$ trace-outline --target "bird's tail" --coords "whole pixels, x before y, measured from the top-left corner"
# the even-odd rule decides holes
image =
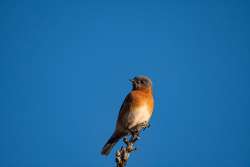
[[[108,155],[114,146],[119,140],[121,138],[125,135],[125,134],[115,131],[108,141],[107,142],[103,147],[101,153],[103,155]]]

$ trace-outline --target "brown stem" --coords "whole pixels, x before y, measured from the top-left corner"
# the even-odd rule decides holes
[[[130,138],[128,139],[127,135],[123,140],[126,146],[122,146],[119,150],[118,149],[115,156],[116,156],[115,160],[116,162],[116,166],[119,167],[125,167],[129,158],[130,154],[131,153],[137,149],[134,146],[135,142],[139,139],[140,139],[139,134],[140,136],[141,131],[144,130],[150,126],[147,122],[145,122],[140,124],[139,124],[134,127],[130,129],[129,128],[130,134]]]

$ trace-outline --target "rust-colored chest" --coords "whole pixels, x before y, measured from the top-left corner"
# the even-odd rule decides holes
[[[140,108],[144,106],[145,106],[149,109],[147,110],[152,113],[153,111],[154,105],[154,101],[153,96],[151,92],[146,92],[137,90],[133,90],[135,91],[132,91],[130,95],[132,108]]]

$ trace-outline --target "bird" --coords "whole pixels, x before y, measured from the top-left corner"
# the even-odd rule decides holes
[[[103,147],[101,153],[103,155],[108,155],[114,146],[120,139],[129,134],[131,134],[131,129],[136,126],[145,122],[148,123],[152,115],[154,107],[154,102],[152,86],[152,82],[150,78],[146,76],[142,75],[138,76],[136,76],[132,79],[130,79],[130,81],[132,85],[132,89],[125,98],[122,105],[121,105],[118,117],[116,123],[115,129],[112,135]]]

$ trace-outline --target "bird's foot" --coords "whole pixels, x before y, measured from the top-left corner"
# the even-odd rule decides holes
[[[138,131],[142,130],[146,130],[145,129],[150,127],[150,124],[146,121],[144,122],[143,122],[135,126],[135,127]]]

